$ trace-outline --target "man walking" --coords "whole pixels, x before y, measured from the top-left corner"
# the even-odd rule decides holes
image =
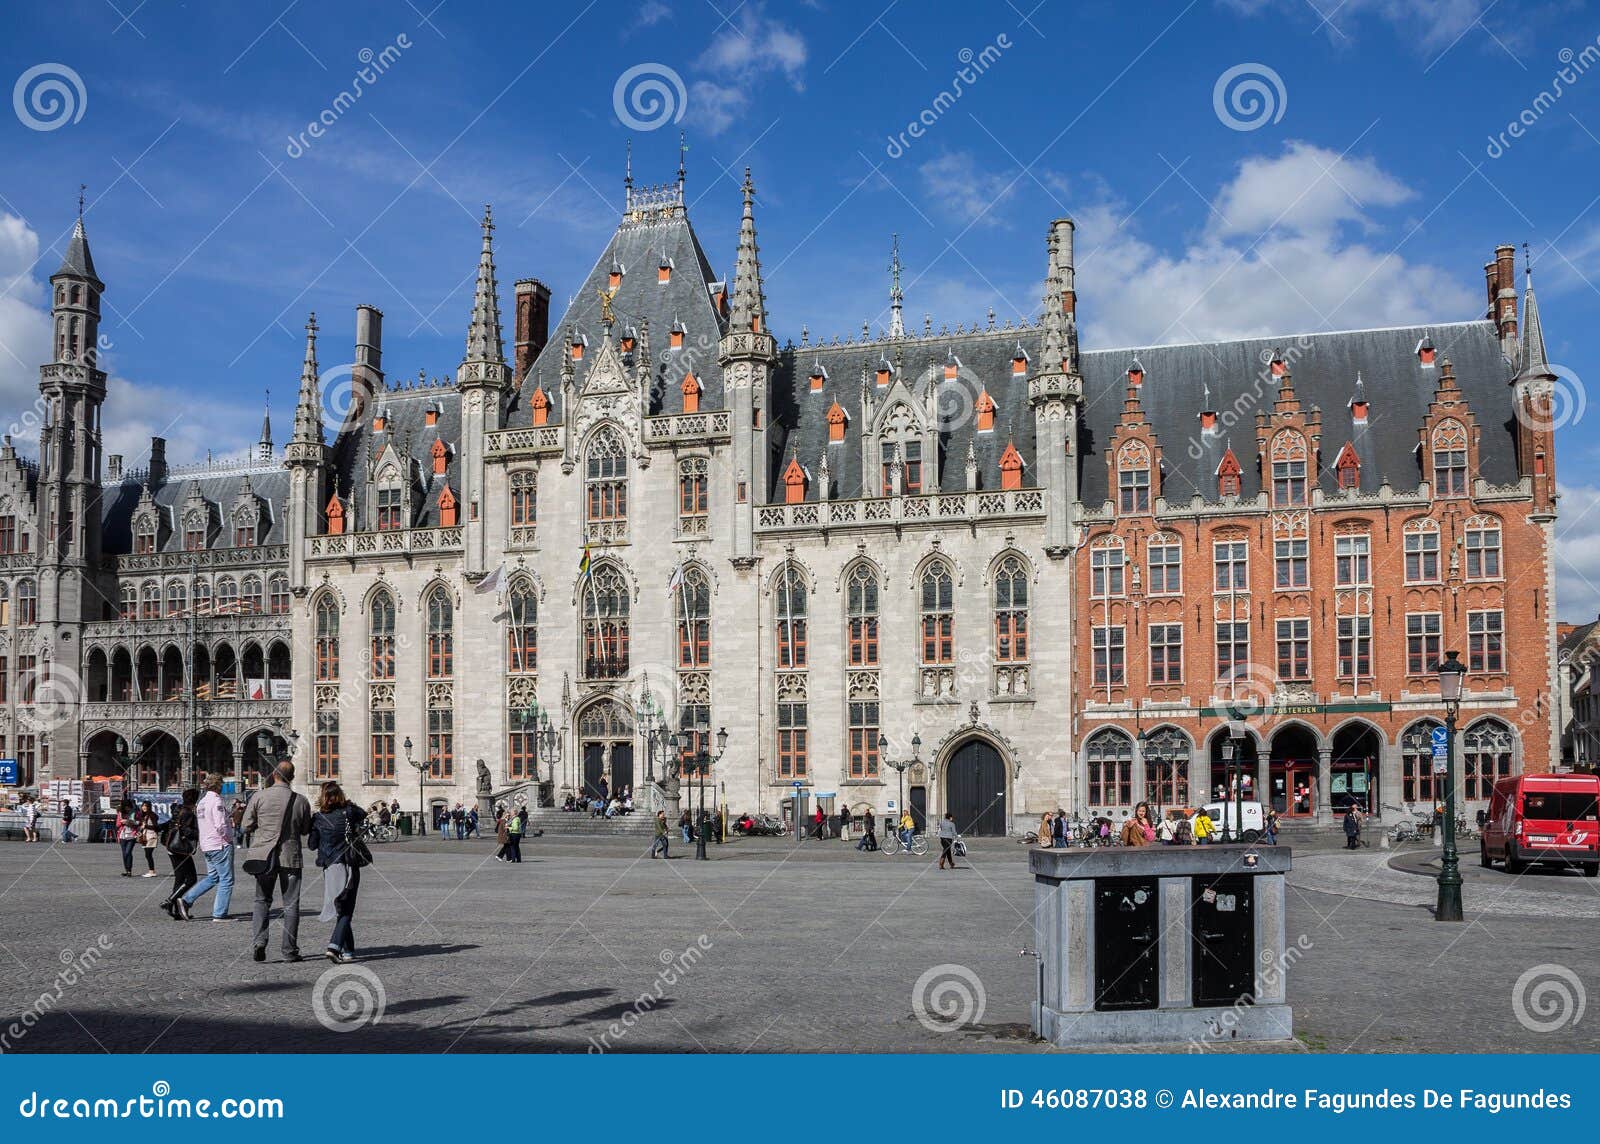
[[[941,847],[941,854],[939,865],[941,870],[947,867],[951,869],[957,868],[953,848],[957,838],[957,832],[952,813],[947,811],[938,824],[938,836]]]
[[[1354,804],[1348,806],[1343,821],[1343,828],[1347,839],[1345,849],[1350,850],[1359,849],[1360,822],[1356,814]]]
[[[234,884],[232,823],[220,797],[221,775],[208,775],[202,782],[204,792],[196,808],[199,830],[199,844],[207,863],[206,875],[177,901],[177,909],[184,920],[191,918],[191,906],[208,891],[215,889],[212,922],[226,921]]]
[[[71,843],[75,837],[71,829],[74,816],[74,809],[70,799],[64,799],[61,813],[62,825],[62,832],[60,840],[63,843]]]
[[[507,832],[506,853],[506,861],[519,864],[522,860],[520,849],[524,821],[521,812],[507,815],[506,828]]]
[[[665,859],[669,858],[669,843],[670,831],[664,810],[657,810],[654,825],[654,838],[650,853],[652,859],[658,857]]]
[[[251,799],[242,825],[252,844],[245,850],[246,869],[255,875],[256,889],[252,917],[253,958],[258,962],[264,961],[268,934],[268,920],[275,890],[281,890],[283,905],[282,953],[285,961],[296,962],[301,960],[298,944],[302,866],[301,840],[311,831],[311,810],[309,802],[290,788],[296,772],[292,762],[284,761],[273,772],[273,785]]]

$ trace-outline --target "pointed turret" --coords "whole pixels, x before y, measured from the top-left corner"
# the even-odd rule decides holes
[[[264,411],[261,435],[258,445],[258,458],[263,461],[271,461],[274,451],[270,419],[270,390],[264,403]]]
[[[316,343],[318,328],[314,312],[307,318],[305,347],[292,433],[284,454],[284,464],[292,473],[287,514],[291,587],[302,590],[306,584],[305,554],[308,538],[322,533],[339,534],[344,530],[344,519],[336,497],[330,498],[326,485],[328,470]],[[262,450],[264,459],[271,458],[270,426],[264,417]],[[352,371],[352,390],[359,384],[357,373]],[[352,392],[352,403],[361,400]]]
[[[1539,308],[1532,283],[1531,268],[1526,273],[1526,282],[1521,330],[1521,350],[1519,367],[1517,380],[1542,379],[1552,379],[1556,377],[1548,362]]]
[[[890,338],[903,338],[905,334],[902,309],[903,303],[903,291],[901,285],[901,264],[898,247],[898,234],[894,234],[893,239],[891,262],[889,267],[891,275],[891,285],[889,294],[891,305],[891,315],[889,333]]]
[[[730,309],[730,329],[760,333],[766,329],[766,316],[753,209],[754,188],[750,170],[747,166],[743,186],[743,212],[740,229]]]
[[[1047,509],[1045,551],[1053,559],[1063,559],[1070,551],[1073,505],[1077,498],[1077,465],[1072,453],[1077,435],[1078,408],[1083,396],[1083,384],[1079,369],[1075,313],[1074,222],[1066,217],[1052,222],[1047,241],[1047,276],[1042,345],[1036,374],[1029,377],[1028,396],[1035,416],[1037,483],[1044,490]],[[1007,479],[1021,480],[1019,467]]]
[[[1558,394],[1558,389],[1568,388],[1555,373],[1548,360],[1542,321],[1529,267],[1527,271],[1520,341],[1519,369],[1511,380],[1517,437],[1518,474],[1532,481],[1535,510],[1529,519],[1543,523],[1553,518],[1555,497],[1554,433],[1572,411],[1572,394]],[[1560,407],[1555,399],[1564,397]]]
[[[321,397],[316,349],[317,326],[315,314],[311,313],[306,324],[306,342],[292,435],[286,460],[322,460],[319,451],[324,444]],[[270,440],[270,428],[264,419],[263,441]]]
[[[491,207],[486,205],[482,223],[482,241],[472,314],[467,337],[463,364],[478,362],[504,365],[502,335],[492,243],[493,224]]]
[[[74,225],[63,261],[55,275],[65,275],[92,281],[98,285],[103,286],[96,274],[81,214]]]

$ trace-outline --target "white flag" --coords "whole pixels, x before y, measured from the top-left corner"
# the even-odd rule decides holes
[[[675,566],[668,583],[667,588],[669,596],[683,585],[684,579],[683,569],[681,564]]]
[[[495,571],[482,579],[475,588],[476,594],[487,594],[500,591],[504,588],[506,581],[506,569],[503,560]]]

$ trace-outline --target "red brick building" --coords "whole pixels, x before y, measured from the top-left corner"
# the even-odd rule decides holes
[[[1481,320],[1437,326],[1310,335],[1294,339],[1155,348],[1130,359],[1118,394],[1085,392],[1076,583],[1076,743],[1083,786],[1072,798],[1086,808],[1193,805],[1227,786],[1223,755],[1231,714],[1248,727],[1239,751],[1247,792],[1289,816],[1327,823],[1353,798],[1372,808],[1430,805],[1439,789],[1431,772],[1430,731],[1443,720],[1434,668],[1442,653],[1456,649],[1468,668],[1456,742],[1459,791],[1470,814],[1500,775],[1550,769],[1552,755],[1554,465],[1550,416],[1553,381],[1530,281],[1519,335],[1512,248],[1502,247],[1487,268],[1488,310]]]

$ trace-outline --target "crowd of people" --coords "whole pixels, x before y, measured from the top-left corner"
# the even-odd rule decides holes
[[[1088,821],[1071,819],[1063,808],[1043,814],[1036,831],[1038,845],[1043,848],[1061,848],[1073,845],[1119,845],[1124,846],[1169,845],[1207,845],[1222,841],[1223,832],[1205,808],[1170,808],[1156,817],[1148,802],[1140,802],[1119,826],[1105,815],[1093,815]],[[1276,846],[1280,817],[1275,809],[1264,810],[1261,833],[1267,844]]]
[[[560,809],[566,812],[587,813],[592,817],[614,818],[632,813],[635,809],[633,792],[631,786],[625,785],[613,792],[606,778],[602,776],[585,792],[578,794],[569,794]]]

